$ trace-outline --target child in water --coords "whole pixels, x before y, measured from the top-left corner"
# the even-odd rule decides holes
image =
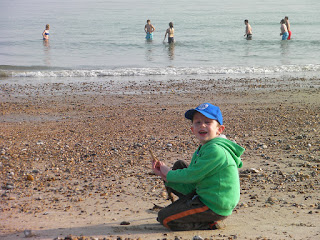
[[[282,34],[282,40],[287,40],[288,36],[289,36],[287,28],[285,24],[285,20],[283,18],[280,22],[281,26],[280,28],[281,30],[280,37]]]
[[[163,42],[164,41],[165,41],[167,35],[168,33],[168,43],[174,43],[174,31],[173,24],[171,21],[169,24],[169,28],[167,29],[165,34]]]
[[[152,40],[153,38],[153,32],[155,31],[155,27],[152,25],[150,20],[148,18],[147,23],[145,26],[145,29],[144,29],[146,33],[146,39],[148,40]]]
[[[49,40],[49,33],[50,25],[48,24],[46,24],[46,27],[42,34],[43,38],[43,40]]]

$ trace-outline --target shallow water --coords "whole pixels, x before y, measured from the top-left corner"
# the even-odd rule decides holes
[[[178,1],[138,1],[124,0],[110,1],[94,0],[90,1],[80,0],[71,0],[66,2],[61,0],[52,0],[44,2],[39,0],[23,1],[2,0],[0,4],[0,76],[37,78],[56,77],[70,79],[77,77],[142,76],[166,75],[170,76],[197,75],[209,75],[213,76],[245,74],[264,75],[284,74],[299,75],[310,74],[314,76],[320,73],[320,31],[315,30],[320,28],[320,18],[318,13],[320,2],[316,0],[302,1],[240,1],[231,0],[226,2],[203,0],[194,2]],[[292,41],[280,41],[280,21],[285,15],[289,16],[292,32]],[[174,22],[176,43],[172,46],[162,42],[169,21]],[[144,26],[148,18],[156,28],[153,41],[148,43],[145,39]],[[244,40],[244,19],[248,19],[253,29],[253,41]],[[50,24],[50,39],[48,43],[42,41],[41,35],[46,23]]]

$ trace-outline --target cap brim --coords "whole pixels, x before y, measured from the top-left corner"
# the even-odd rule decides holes
[[[199,112],[200,113],[206,117],[213,120],[217,120],[219,122],[217,118],[213,117],[212,115],[207,113],[207,112],[199,110],[191,109],[189,110],[185,113],[185,118],[190,119],[188,120],[193,120],[193,115],[194,117],[195,112]]]

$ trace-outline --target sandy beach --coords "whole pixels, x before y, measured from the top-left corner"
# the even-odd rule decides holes
[[[8,240],[22,239],[123,239],[163,240],[192,239],[196,236],[206,239],[320,239],[320,198],[319,194],[320,140],[319,136],[320,110],[320,80],[300,78],[285,80],[280,78],[261,80],[250,78],[234,80],[193,79],[158,81],[149,80],[140,82],[93,81],[32,83],[28,84],[10,83],[1,83],[0,98],[0,238]],[[149,149],[153,150],[156,156],[170,165],[179,159],[189,161],[198,143],[191,133],[190,124],[184,117],[185,111],[204,102],[210,102],[220,107],[224,116],[225,135],[247,149],[242,158],[244,165],[239,171],[241,182],[241,199],[233,214],[225,220],[226,228],[217,230],[170,232],[156,221],[158,208],[169,204],[162,181],[151,172]]]

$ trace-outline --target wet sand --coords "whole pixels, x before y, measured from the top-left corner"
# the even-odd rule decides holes
[[[253,79],[223,80],[198,79],[134,82],[125,82],[118,84],[112,81],[96,81],[65,83],[55,82],[26,84],[12,83],[1,83],[0,150],[0,239],[20,239],[28,236],[32,239],[74,239],[91,239],[191,239],[195,236],[200,236],[204,239],[315,239],[320,238],[319,214],[320,210],[319,186],[320,146],[319,130],[320,116],[320,102],[319,79],[270,79],[264,81]],[[198,231],[170,232],[156,222],[157,206],[169,205],[162,182],[150,169],[150,158],[148,150],[152,149],[156,156],[170,165],[178,159],[190,161],[192,153],[198,145],[190,130],[190,123],[183,118],[186,110],[204,102],[210,102],[219,106],[224,114],[225,135],[247,149],[242,158],[244,165],[240,170],[241,186],[241,200],[231,216],[225,222],[226,228],[213,231]]]

